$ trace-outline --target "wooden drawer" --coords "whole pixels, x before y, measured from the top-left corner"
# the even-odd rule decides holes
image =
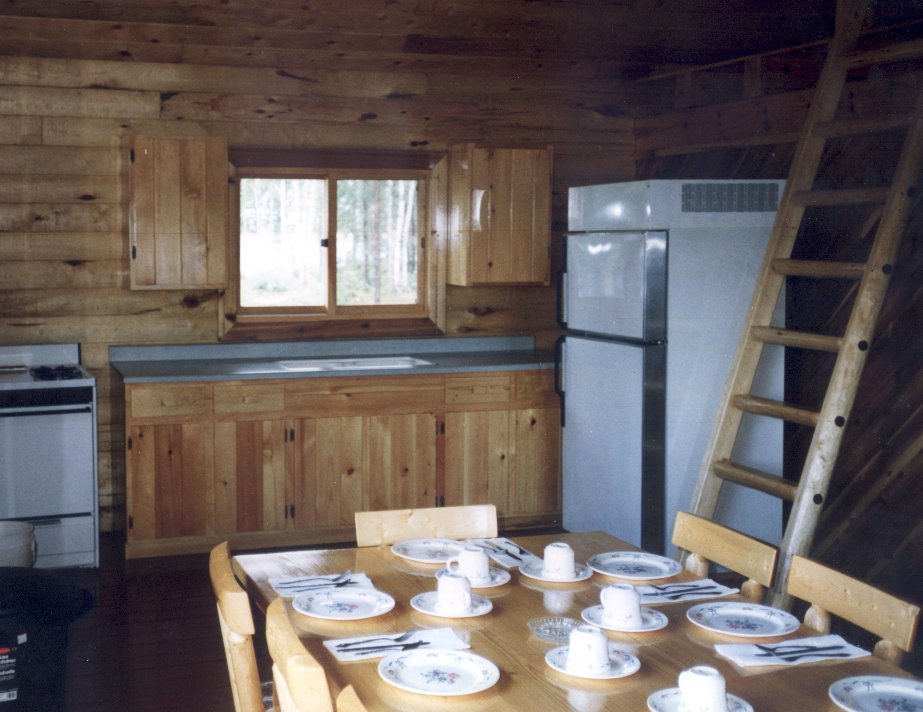
[[[509,403],[511,399],[512,380],[510,375],[504,374],[490,375],[454,376],[446,378],[445,387],[445,404]]]
[[[126,404],[127,411],[126,416],[129,420],[135,419],[165,417],[190,417],[210,415],[211,403],[211,386],[206,384],[184,383],[185,384],[128,386]]]
[[[554,372],[550,370],[540,370],[540,371],[518,372],[515,378],[515,401],[520,405],[545,406],[552,407],[560,405],[560,399],[554,388]]]
[[[283,383],[264,384],[266,383],[241,382],[232,384],[222,384],[214,386],[214,411],[216,415],[232,415],[237,413],[282,412],[285,406],[285,390]]]

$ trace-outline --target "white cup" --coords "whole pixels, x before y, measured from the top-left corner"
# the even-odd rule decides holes
[[[608,638],[600,628],[589,625],[579,625],[570,632],[568,651],[565,666],[566,671],[578,674],[601,674],[609,670],[610,664],[608,645]]]
[[[679,687],[681,695],[681,703],[678,712],[728,712],[726,685],[723,675],[714,667],[699,665],[683,671],[679,676]]]
[[[437,580],[437,598],[435,607],[437,611],[449,614],[459,614],[468,611],[471,606],[471,587],[467,577],[444,570],[439,573]]]
[[[489,559],[487,553],[479,547],[464,547],[458,555],[449,559],[446,564],[446,570],[452,573],[465,576],[474,586],[490,583]]]
[[[547,579],[562,580],[573,579],[576,573],[574,551],[567,543],[555,542],[546,546],[544,550],[543,574]]]
[[[600,594],[600,599],[603,607],[602,618],[603,623],[611,626],[629,628],[640,628],[643,622],[641,612],[640,597],[634,585],[619,583],[614,583],[603,588]]]

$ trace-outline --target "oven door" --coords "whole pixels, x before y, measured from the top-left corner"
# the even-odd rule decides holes
[[[95,479],[94,447],[95,431],[92,406],[75,404],[4,410],[0,414],[0,519],[21,519],[85,515],[94,513]]]

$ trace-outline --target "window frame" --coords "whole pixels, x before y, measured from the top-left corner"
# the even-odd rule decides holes
[[[336,335],[367,334],[371,332],[386,332],[393,335],[441,332],[435,316],[442,311],[439,302],[444,299],[444,286],[439,286],[439,275],[444,279],[444,269],[439,269],[440,260],[444,259],[436,231],[431,229],[434,191],[432,170],[413,167],[330,167],[314,165],[279,165],[267,160],[264,165],[253,163],[243,166],[231,164],[232,174],[229,186],[229,254],[228,287],[220,297],[223,328],[222,339],[242,339],[288,338],[293,334],[302,335],[314,333],[321,335],[335,331]],[[336,305],[332,299],[336,288],[336,193],[328,190],[328,252],[327,261],[329,307],[245,307],[240,304],[240,178],[319,178],[334,181],[342,179],[397,179],[418,181],[417,291],[418,299],[416,304],[361,305]]]

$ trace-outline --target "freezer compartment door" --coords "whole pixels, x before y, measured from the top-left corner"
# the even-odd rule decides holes
[[[666,334],[666,266],[667,234],[663,232],[601,232],[597,233],[571,233],[566,236],[566,256],[563,293],[562,319],[569,330],[647,341],[662,341]]]
[[[641,545],[643,371],[645,347],[570,337],[564,343],[563,379],[565,412],[565,426],[563,430],[563,526],[570,531],[602,530],[635,545]]]

